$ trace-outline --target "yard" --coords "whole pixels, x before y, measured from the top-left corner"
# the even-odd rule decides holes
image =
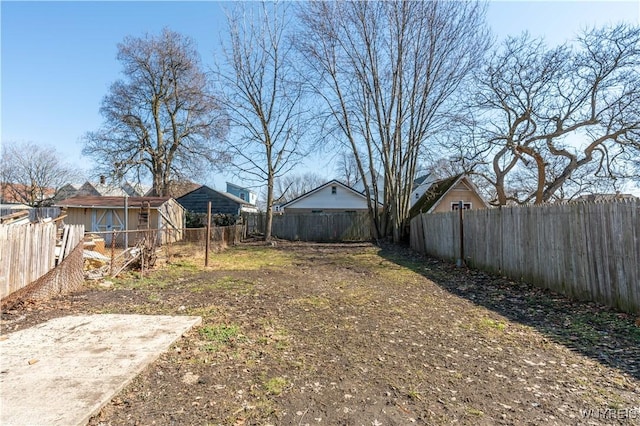
[[[203,316],[203,325],[191,331],[138,377],[91,420],[90,425],[153,424],[367,425],[442,424],[640,424],[640,326],[635,318],[589,304],[570,302],[560,296],[501,278],[454,267],[393,246],[381,248],[368,244],[331,245],[279,242],[274,247],[258,243],[241,245],[212,256],[209,269],[202,268],[203,261],[185,248],[172,256],[172,263],[139,279],[135,277],[91,284],[87,289],[71,296],[2,312],[3,332],[25,328],[54,317],[82,313],[186,314]]]

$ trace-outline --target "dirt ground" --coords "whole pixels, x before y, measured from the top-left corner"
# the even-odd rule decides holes
[[[202,258],[187,251],[174,253],[170,263],[140,280],[133,274],[121,279],[88,283],[86,290],[48,302],[19,306],[2,314],[3,334],[56,317],[80,313],[117,313],[202,315],[204,324],[188,333],[142,373],[90,421],[90,425],[403,425],[407,424],[536,425],[640,424],[640,328],[635,317],[586,303],[571,302],[558,295],[522,284],[420,256],[403,247],[362,244],[329,245],[279,242],[274,246],[257,243],[245,244],[212,255],[209,268],[202,267]]]

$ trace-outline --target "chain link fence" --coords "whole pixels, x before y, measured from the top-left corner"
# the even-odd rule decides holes
[[[37,301],[49,299],[56,296],[70,293],[81,288],[84,282],[83,265],[83,244],[79,243],[71,252],[58,266],[48,272],[30,284],[12,293],[7,297],[2,299],[2,310],[9,309],[22,302]]]

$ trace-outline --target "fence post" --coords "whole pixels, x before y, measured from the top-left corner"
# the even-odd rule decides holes
[[[140,272],[140,279],[143,279],[144,277],[144,263],[146,248],[146,240],[143,240],[143,243],[141,247],[140,256],[140,267],[141,265]]]
[[[208,202],[207,213],[207,223],[206,232],[205,255],[205,267],[207,267],[209,263],[209,254],[211,234],[211,201]]]
[[[459,218],[459,234],[460,250],[459,257],[456,263],[456,267],[464,267],[464,237],[463,214],[463,208],[464,204],[462,200],[458,202]]]
[[[111,247],[111,253],[110,272],[109,276],[113,276],[113,269],[115,254],[115,229],[112,230]]]
[[[170,251],[173,235],[173,229],[171,228],[167,228],[167,238],[166,251],[167,263],[171,263],[171,251]]]
[[[125,251],[128,247],[128,225],[129,227],[128,220],[128,196],[129,195],[125,194],[124,199],[124,228],[125,232],[124,237],[124,245]]]

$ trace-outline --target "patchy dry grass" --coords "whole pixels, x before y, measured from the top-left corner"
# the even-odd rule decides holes
[[[264,269],[274,269],[283,268],[291,266],[294,258],[291,253],[282,252],[277,250],[273,250],[270,246],[244,246],[211,255],[209,267],[216,270],[233,271],[245,270],[246,271]]]
[[[202,325],[188,333],[139,376],[92,420],[90,425],[153,424],[261,425],[266,424],[462,424],[466,425],[585,424],[592,420],[580,418],[580,409],[634,409],[640,389],[640,331],[632,317],[589,304],[577,303],[532,287],[420,257],[403,249],[365,245],[328,245],[278,242],[277,246],[245,245],[212,255],[210,268],[178,246],[170,264],[139,278],[132,274],[106,288],[96,285],[73,297],[19,313],[3,313],[4,326],[20,327],[56,316],[82,312],[202,315]],[[608,419],[610,424],[629,424],[621,419]]]

